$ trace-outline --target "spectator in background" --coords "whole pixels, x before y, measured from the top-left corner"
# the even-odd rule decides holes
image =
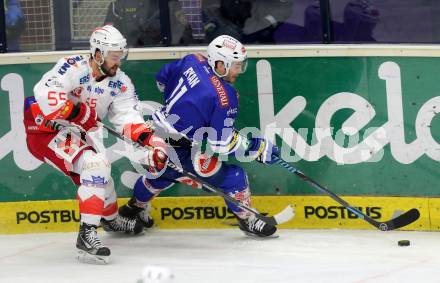
[[[322,24],[320,8],[320,0],[315,0],[304,10],[304,22],[305,36],[308,42],[322,42],[323,39],[322,34]]]
[[[195,40],[203,41],[205,38],[202,16],[202,0],[179,0],[180,7],[184,17],[184,22],[191,33],[191,37]]]
[[[127,39],[127,43],[129,47],[138,47],[160,45],[162,40],[160,23],[159,6],[159,0],[115,0],[110,3],[106,16],[105,23],[112,24],[125,35]]]
[[[249,43],[274,43],[273,33],[290,15],[293,0],[222,0],[218,1],[206,0],[176,0],[170,2],[171,25],[173,33],[173,43],[186,45],[191,44],[197,44],[209,42],[213,39],[220,35],[225,34],[229,35],[241,41]],[[177,19],[173,21],[173,17]]]
[[[376,41],[372,35],[373,31],[379,20],[379,11],[371,4],[369,0],[350,0],[344,7],[343,17],[344,21],[342,23],[331,19],[331,24],[333,36],[333,40],[336,42],[372,42]],[[322,29],[320,8],[320,4],[319,0],[315,0],[306,8],[304,20],[305,39],[310,42],[322,42]]]
[[[173,34],[173,43],[182,45],[199,44],[204,44],[210,41],[219,35],[226,34],[237,38],[241,37],[243,24],[238,28],[234,21],[230,21],[230,16],[234,16],[241,12],[245,12],[249,13],[251,10],[245,11],[240,7],[240,3],[246,1],[214,0],[176,0],[170,2],[171,23]]]
[[[274,39],[277,43],[294,43],[298,42],[305,43],[322,43],[322,28],[321,23],[320,4],[320,0],[310,0],[308,4],[304,10],[304,21],[302,25],[298,25],[287,21],[281,24],[276,30],[273,35]]]
[[[244,23],[251,15],[252,2],[249,0],[220,0],[220,7],[210,7],[204,10],[204,27],[207,41],[211,41],[219,35],[226,34],[242,41]]]
[[[372,35],[373,31],[379,20],[379,11],[371,4],[369,0],[349,0],[344,8],[343,17],[344,21],[341,23],[331,19],[331,24],[333,35],[334,42],[372,42],[376,41]],[[306,8],[305,15],[305,25],[306,33],[310,41],[318,41],[322,40],[322,31],[320,9],[318,0],[314,0],[312,4]]]
[[[21,35],[26,28],[25,23],[25,18],[22,11],[20,4],[18,0],[7,0],[6,3],[5,16],[7,43],[7,47],[8,51],[20,51],[20,39]]]
[[[371,4],[369,0],[352,0],[347,3],[344,9],[344,24],[343,22],[344,29],[340,36],[342,36],[341,41],[356,42],[374,42],[376,41],[373,36],[373,31],[379,21],[380,13],[378,9]],[[338,39],[335,37],[336,41]]]
[[[379,21],[380,14],[377,8],[371,4],[369,0],[349,0],[344,8],[343,15],[343,22],[339,22],[331,19],[331,25],[334,42],[372,42],[376,41],[373,36],[373,31]],[[320,4],[320,0],[311,0],[309,4],[304,11],[304,26],[299,26],[292,23],[286,22],[279,27],[274,34],[275,41],[279,43],[307,42],[319,43],[323,40]]]
[[[243,43],[273,43],[274,41],[273,36],[278,27],[290,16],[292,8],[292,0],[252,0],[251,16],[245,20],[243,31]]]

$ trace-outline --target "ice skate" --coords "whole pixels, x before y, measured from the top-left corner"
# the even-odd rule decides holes
[[[87,263],[103,264],[107,264],[109,262],[110,250],[108,247],[103,246],[97,234],[97,226],[84,223],[81,223],[80,229],[77,240],[76,247],[78,248],[78,252],[77,257],[79,261]]]
[[[238,225],[239,227],[246,235],[254,237],[267,238],[265,237],[275,238],[279,236],[274,235],[277,229],[276,227],[269,225],[262,220],[258,219],[253,213],[249,217],[245,218],[241,218],[236,215],[236,217],[238,221]]]
[[[143,230],[143,224],[136,220],[138,219],[133,219],[119,215],[114,219],[109,221],[109,220],[102,219],[101,221],[101,225],[103,229],[107,232],[123,232],[129,234],[136,234],[134,235],[141,233]]]

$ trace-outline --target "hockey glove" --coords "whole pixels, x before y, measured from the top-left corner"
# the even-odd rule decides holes
[[[94,108],[92,108],[85,103],[79,103],[73,107],[71,114],[67,118],[67,120],[79,126],[86,131],[93,130],[97,128],[97,116],[96,112]]]
[[[257,161],[264,164],[273,164],[274,160],[272,159],[272,155],[278,156],[279,158],[280,153],[279,148],[275,145],[274,145],[269,141],[263,138],[252,138],[249,142],[251,143],[250,144],[247,151],[247,155],[250,156],[254,156],[256,161]]]
[[[146,158],[141,159],[141,163],[145,165],[150,166],[153,171],[160,171],[166,166],[168,161],[168,157],[166,149],[167,148],[166,144],[164,140],[158,136],[154,135],[154,130],[150,124],[146,123],[141,124],[127,124],[123,130],[123,134],[134,141],[149,148],[146,152]]]
[[[147,155],[145,159],[144,159],[142,163],[148,166],[152,169],[153,172],[160,171],[167,165],[168,161],[168,157],[166,151],[166,145],[163,139],[157,136],[153,135],[150,140],[151,142],[152,149],[147,151]]]

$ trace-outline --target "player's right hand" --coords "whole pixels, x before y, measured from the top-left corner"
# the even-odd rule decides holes
[[[79,126],[86,131],[93,130],[97,128],[97,114],[94,108],[93,108],[89,106],[85,103],[80,103],[74,107],[79,107],[79,111],[78,112],[73,118],[69,119],[69,121]]]

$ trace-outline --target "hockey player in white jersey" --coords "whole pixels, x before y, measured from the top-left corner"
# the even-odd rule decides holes
[[[24,108],[24,120],[28,149],[36,158],[55,167],[71,178],[78,187],[77,195],[81,219],[79,234],[77,240],[78,256],[80,260],[104,263],[108,262],[110,254],[109,248],[103,245],[98,237],[96,230],[100,223],[106,231],[116,231],[138,233],[143,230],[143,226],[135,220],[119,215],[111,172],[110,163],[105,156],[82,139],[80,133],[65,125],[71,125],[84,132],[96,130],[97,119],[103,120],[106,116],[117,130],[136,141],[153,148],[145,153],[142,163],[156,170],[160,170],[166,165],[167,157],[163,141],[155,136],[144,120],[138,106],[138,101],[133,84],[127,75],[119,69],[121,62],[127,55],[126,40],[116,28],[107,25],[94,30],[90,39],[90,56],[75,55],[63,58],[49,71],[42,78],[34,87],[34,96],[26,98]],[[64,125],[60,130],[58,122]]]

